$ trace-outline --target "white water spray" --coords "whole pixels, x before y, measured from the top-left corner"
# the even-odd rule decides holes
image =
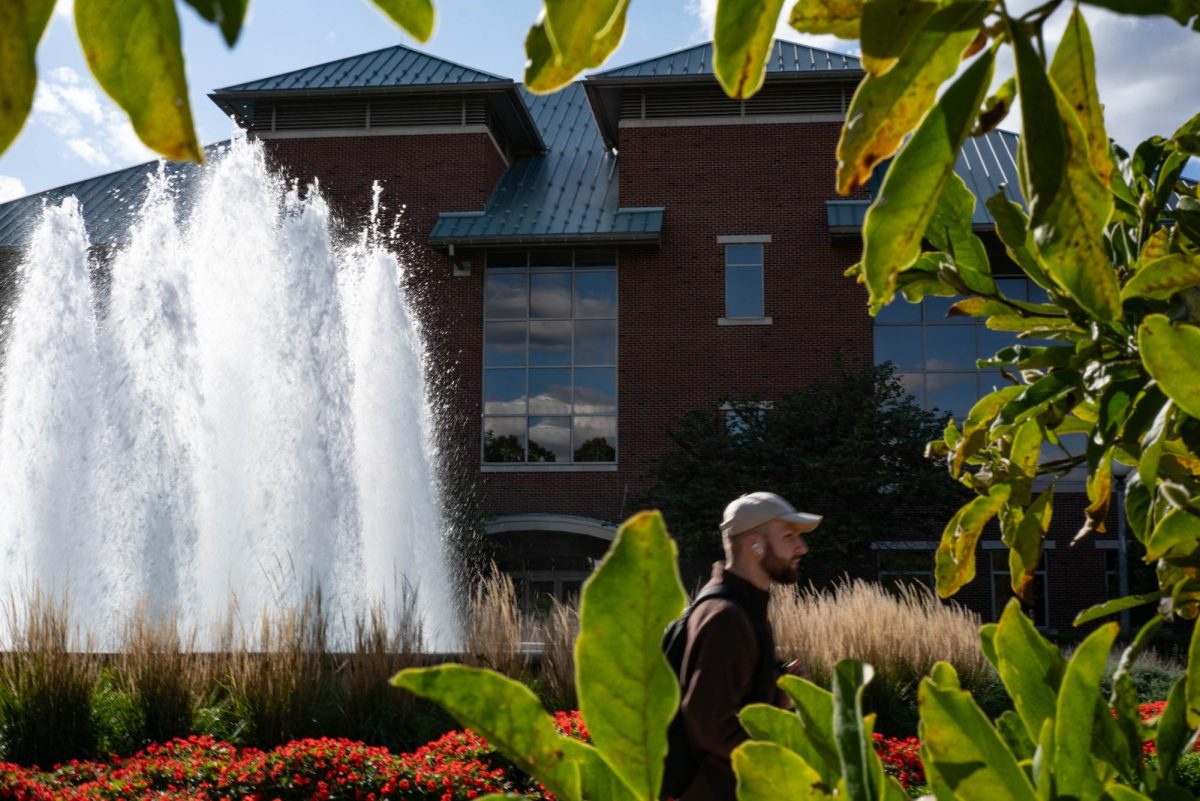
[[[318,586],[331,620],[352,619],[377,601],[399,610],[404,589],[414,587],[428,648],[453,649],[459,639],[443,545],[445,527],[434,478],[431,414],[425,392],[423,343],[400,286],[401,264],[379,241],[377,208],[360,240],[342,249],[332,242],[328,207],[316,192],[304,199],[268,172],[257,145],[237,141],[207,168],[193,210],[181,221],[166,177],[155,177],[127,244],[113,259],[107,312],[96,322],[84,223],[75,199],[47,207],[27,251],[0,384],[0,588],[68,589],[86,627],[111,644],[120,623],[140,602],[159,612],[178,610],[182,626],[206,632],[227,610],[232,595],[246,611],[297,607]]]

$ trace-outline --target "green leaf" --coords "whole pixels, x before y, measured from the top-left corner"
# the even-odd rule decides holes
[[[1087,492],[1090,502],[1085,511],[1085,522],[1073,540],[1074,544],[1096,531],[1103,532],[1112,495],[1112,449],[1108,448],[1104,453],[1098,464],[1087,477]]]
[[[370,0],[378,7],[391,19],[420,42],[427,42],[432,34],[435,20],[435,11],[432,0]]]
[[[1007,500],[1011,490],[1007,484],[993,486],[988,495],[975,498],[959,509],[947,525],[935,555],[935,575],[939,596],[948,598],[975,577],[975,549],[985,524],[996,515]]]
[[[1160,590],[1152,593],[1122,597],[1094,605],[1080,612],[1073,622],[1073,626],[1080,626],[1098,619],[1129,609],[1155,602],[1170,594],[1170,590]]]
[[[1053,284],[1038,261],[1036,254],[1036,247],[1029,229],[1028,220],[1021,206],[1008,199],[1002,189],[986,201],[985,205],[993,217],[996,232],[1005,247],[1010,259],[1019,265],[1026,274],[1041,287],[1048,290],[1053,288]]]
[[[767,704],[751,704],[741,710],[738,718],[746,732],[755,740],[768,741],[784,747],[801,757],[803,761],[818,773],[827,793],[831,792],[841,775],[839,762],[829,763],[809,736],[803,723],[798,715]]]
[[[1181,409],[1192,417],[1200,419],[1200,328],[1184,324],[1173,327],[1169,319],[1163,315],[1153,314],[1144,319],[1138,333],[1138,344],[1143,365],[1165,394]]]
[[[1010,77],[1000,86],[996,92],[985,100],[983,108],[974,127],[971,132],[972,136],[979,136],[995,129],[1007,116],[1014,102],[1016,94],[1016,84],[1015,77]],[[996,193],[1003,198],[1003,189]]]
[[[882,776],[876,777],[876,771],[871,759],[878,759],[874,749],[872,734],[862,715],[862,696],[865,685],[871,681],[874,672],[871,666],[857,660],[847,659],[836,663],[832,679],[833,703],[833,731],[849,801],[876,801],[880,795]]]
[[[1018,714],[1012,710],[1005,710],[996,720],[996,729],[1008,747],[1019,760],[1031,759],[1035,750],[1035,746]]]
[[[1022,612],[1018,601],[1012,598],[1005,608],[997,625],[994,642],[998,660],[997,671],[1032,741],[1040,738],[1043,724],[1055,716],[1057,691],[1062,677],[1063,663],[1057,648],[1042,637],[1028,618]]]
[[[976,704],[968,691],[927,678],[920,683],[919,696],[921,715],[919,734],[925,751],[938,776],[961,801],[1036,801],[1035,790],[1016,758]]]
[[[1172,509],[1155,526],[1146,545],[1145,561],[1151,562],[1161,558],[1174,548],[1181,545],[1194,545],[1200,537],[1200,518],[1181,510]]]
[[[1114,167],[1110,153],[1110,143],[1105,130],[1102,106],[1099,99],[1095,79],[1093,46],[1086,22],[1080,9],[1076,5],[1053,57],[1050,69],[1051,79],[1061,92],[1068,105],[1076,114],[1086,137],[1089,161],[1096,174],[1105,185],[1109,184]]]
[[[987,295],[997,293],[996,285],[992,279],[988,257],[982,240],[972,232],[972,219],[976,204],[974,195],[956,173],[951,172],[943,187],[927,226],[925,236],[936,248],[951,255],[953,259],[953,269],[966,288],[972,292]]]
[[[575,648],[580,709],[588,725],[593,743],[639,798],[656,797],[662,780],[663,762],[667,749],[666,730],[679,704],[679,684],[661,649],[662,632],[682,611],[687,600],[676,567],[676,549],[658,512],[641,512],[622,525],[610,550],[584,586],[580,611],[580,633]]]
[[[807,737],[823,761],[837,771],[840,777],[840,758],[832,727],[834,703],[832,693],[804,679],[790,675],[784,675],[779,681],[779,685],[795,702],[797,715],[803,726]]]
[[[607,801],[638,801],[638,798],[628,786],[616,773],[611,765],[597,749],[589,744],[566,738],[564,745],[566,756],[576,763],[580,772],[581,793],[584,799],[607,799]]]
[[[806,799],[823,793],[814,790],[822,782],[814,769],[792,751],[777,744],[769,742],[746,741],[732,751],[733,770],[737,778],[737,801],[773,801],[780,798]]]
[[[37,81],[36,50],[54,7],[54,0],[12,0],[0,4],[0,76],[4,76],[0,82],[0,153],[4,152],[20,131],[31,109]]]
[[[1185,685],[1187,708],[1186,717],[1188,727],[1195,729],[1200,727],[1200,669],[1196,669],[1200,666],[1200,624],[1194,624],[1189,647],[1187,663],[1188,669],[1185,675]]]
[[[844,195],[867,183],[875,166],[897,152],[908,133],[914,129],[934,104],[941,85],[955,74],[963,55],[971,45],[990,4],[974,1],[953,3],[935,13],[915,36],[894,67],[882,76],[868,75],[854,95],[838,147],[837,191]],[[972,87],[970,94],[959,102],[972,101],[969,108],[953,110],[953,120],[966,113],[971,119],[959,137],[957,124],[941,134],[941,138],[950,137],[961,144],[983,99]],[[943,111],[938,122],[943,125],[949,120]],[[984,93],[990,80],[990,63],[988,59],[988,80],[984,82]],[[928,200],[937,199],[935,191]]]
[[[601,65],[619,44],[625,31],[628,0],[600,0],[584,3],[573,0],[546,0],[545,13],[530,30],[525,42],[527,58],[525,81],[528,90],[539,94],[553,92],[568,84],[583,70]]]
[[[924,0],[870,0],[862,7],[861,34],[860,41],[862,53],[861,62],[867,72],[878,77],[893,68],[913,38],[938,7],[937,3]]]
[[[1180,677],[1174,684],[1168,696],[1167,703],[1157,725],[1155,739],[1159,775],[1165,781],[1170,781],[1173,775],[1175,766],[1182,755],[1191,750],[1196,734],[1195,728],[1189,727],[1187,720],[1187,708],[1186,677]]]
[[[1160,15],[1169,17],[1185,27],[1200,31],[1200,0],[1082,0],[1088,4],[1112,10],[1122,14],[1137,15]]]
[[[527,687],[496,672],[453,664],[445,664],[430,668],[415,668],[402,671],[392,678],[391,683],[437,703],[460,723],[484,737],[506,757],[547,786],[556,796],[577,801],[581,798],[579,766],[566,755],[568,738],[558,733],[553,720],[545,711],[537,698]]]
[[[798,0],[790,13],[789,24],[800,33],[823,34],[831,34],[840,38],[856,40],[860,38],[860,22],[863,12],[864,0]]]
[[[737,99],[748,98],[757,92],[764,80],[766,61],[774,41],[774,33],[784,0],[718,0],[713,43],[713,71],[728,96]]]
[[[127,113],[139,138],[149,147],[169,159],[204,161],[196,138],[189,102],[180,41],[179,25],[173,0],[145,0],[133,4],[120,0],[77,0],[74,7],[76,26],[85,55],[98,82]]]
[[[1011,469],[1011,477],[1013,501],[1024,506],[1030,503],[1033,482],[1038,473],[1039,458],[1043,437],[1039,421],[1031,418],[1018,427],[1013,437],[1009,458]]]
[[[228,46],[232,47],[236,42],[240,34],[248,6],[249,0],[185,0],[188,4],[199,13],[201,17],[210,22],[218,25]]]
[[[1101,680],[1108,655],[1119,631],[1118,623],[1109,623],[1098,628],[1089,635],[1077,649],[1067,665],[1059,691],[1055,721],[1055,734],[1054,769],[1057,792],[1065,797],[1082,798],[1086,774],[1091,768],[1092,735]]]
[[[864,276],[870,295],[870,311],[874,314],[893,299],[898,273],[919,257],[921,238],[928,225],[943,187],[952,173],[954,164],[991,78],[994,62],[993,50],[988,50],[975,61],[945,92],[895,159],[885,177],[879,196],[867,211],[863,231],[864,249],[863,254]],[[886,81],[907,69],[903,62],[878,81]],[[844,130],[842,146],[853,138],[851,121]],[[839,146],[839,158],[843,170],[849,162]],[[860,87],[858,97],[873,78],[868,77]],[[955,4],[948,11],[965,4]]]
[[[1009,561],[1011,584],[1014,594],[1021,598],[1026,598],[1034,580],[1038,564],[1041,558],[1043,540],[1049,529],[1052,513],[1053,485],[1041,493],[1035,501],[1022,515],[1011,531],[1005,529],[1002,533],[1005,543],[1009,548]]]
[[[1044,375],[1031,385],[1024,387],[1022,392],[1006,404],[1000,411],[998,417],[999,423],[1005,425],[1019,424],[1039,413],[1051,404],[1069,395],[1078,385],[1080,376],[1077,370],[1060,370]]]
[[[1159,300],[1168,300],[1176,293],[1187,288],[1200,285],[1200,258],[1189,257],[1182,254],[1173,254],[1151,261],[1140,268],[1130,279],[1123,288],[1121,294],[1122,301],[1137,297],[1146,297]]]

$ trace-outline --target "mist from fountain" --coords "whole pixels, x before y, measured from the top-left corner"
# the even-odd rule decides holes
[[[185,216],[165,173],[155,176],[125,245],[113,257],[103,314],[98,314],[94,271],[81,209],[74,197],[46,206],[24,256],[0,377],[0,589],[68,590],[82,624],[104,645],[118,640],[120,623],[139,603],[161,613],[177,610],[182,629],[214,633],[234,599],[248,613],[298,606],[318,588],[329,619],[351,620],[377,602],[398,611],[413,588],[428,647],[443,651],[457,646],[459,629],[444,545],[446,533],[436,486],[431,407],[426,391],[423,342],[402,287],[402,268],[382,230],[377,194],[371,225],[349,244],[336,243],[327,205],[316,190],[301,194],[267,169],[260,145],[236,140],[204,169],[195,198]]]

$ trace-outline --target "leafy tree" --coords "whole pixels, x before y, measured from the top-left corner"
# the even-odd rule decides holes
[[[826,516],[819,535],[809,539],[816,559],[808,561],[834,571],[860,572],[870,555],[869,542],[879,539],[928,539],[968,493],[948,477],[944,467],[924,457],[926,442],[942,433],[947,417],[923,409],[908,395],[890,365],[881,366],[841,361],[834,372],[764,408],[754,403],[734,404],[728,413],[705,410],[688,413],[669,432],[675,449],[662,458],[646,506],[659,508],[670,521],[684,557],[716,557],[722,549],[716,532],[724,506],[739,494],[763,489],[777,492],[802,509]]]

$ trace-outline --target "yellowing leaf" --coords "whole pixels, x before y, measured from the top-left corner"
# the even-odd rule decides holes
[[[793,28],[802,33],[819,34],[831,34],[844,39],[860,39],[860,21],[863,10],[864,0],[798,0],[793,8],[788,22]]]
[[[1176,546],[1194,544],[1200,537],[1200,519],[1184,511],[1173,509],[1158,522],[1146,543],[1146,561],[1151,562],[1159,559]]]
[[[435,20],[435,11],[432,0],[371,0],[374,4],[386,13],[391,19],[419,41],[426,42],[432,34]]]
[[[958,2],[936,12],[915,36],[894,67],[882,76],[869,75],[859,86],[851,103],[838,147],[837,191],[844,195],[868,182],[875,165],[896,153],[906,137],[920,122],[933,105],[942,83],[954,75],[965,52],[975,38],[978,27],[990,4],[978,2]],[[981,102],[981,97],[970,110],[972,122]]]
[[[527,58],[525,78],[527,88],[536,93],[551,93],[569,84],[582,70],[601,65],[620,43],[625,30],[628,0],[603,0],[581,3],[570,0],[547,0],[545,13],[530,30],[525,43]]]
[[[863,232],[863,265],[872,315],[892,301],[896,291],[897,276],[920,256],[920,243],[990,82],[994,63],[994,52],[990,50],[980,56],[945,92],[895,159],[887,173],[878,197],[866,213]],[[879,81],[887,81],[905,70],[911,47],[901,63]],[[850,134],[848,121],[842,144]]]
[[[732,766],[737,779],[737,798],[741,801],[772,801],[779,798],[792,798],[800,801],[822,795],[816,788],[820,783],[820,775],[799,756],[787,748],[772,742],[749,741],[741,744],[732,752]]]
[[[993,487],[988,495],[978,497],[963,506],[947,524],[935,556],[935,575],[938,594],[945,599],[975,578],[975,550],[984,526],[1009,499],[1010,487],[1004,483]]]
[[[30,111],[37,83],[36,50],[54,7],[54,0],[5,0],[0,6],[0,154],[15,139]]]
[[[1167,300],[1177,292],[1190,287],[1200,285],[1200,258],[1190,258],[1182,254],[1173,254],[1155,260],[1143,265],[1130,279],[1122,289],[1121,296],[1123,300],[1136,297],[1146,297],[1161,300]]]
[[[893,67],[916,34],[937,8],[938,4],[924,0],[871,0],[863,6],[860,43],[862,51],[861,62],[865,70],[873,75],[883,75]]]
[[[1165,315],[1156,314],[1147,316],[1139,329],[1138,342],[1142,362],[1148,372],[1158,383],[1161,390],[1180,408],[1192,417],[1200,419],[1200,328],[1185,324],[1174,327]]]
[[[716,76],[727,94],[733,98],[747,98],[756,93],[763,83],[766,60],[773,43],[776,26],[784,0],[720,0],[717,7],[713,45],[713,66]]]
[[[202,161],[203,157],[195,135],[188,97],[178,21],[172,0],[143,0],[133,3],[122,0],[75,0],[76,26],[85,55],[98,82],[127,113],[139,138],[150,148],[170,159]]]
[[[1107,186],[1110,182],[1113,168],[1108,137],[1105,131],[1102,107],[1100,103],[1095,80],[1093,48],[1088,28],[1080,9],[1076,5],[1052,61],[1049,75],[1062,93],[1067,105],[1075,112],[1086,136],[1090,163],[1101,181]]]

